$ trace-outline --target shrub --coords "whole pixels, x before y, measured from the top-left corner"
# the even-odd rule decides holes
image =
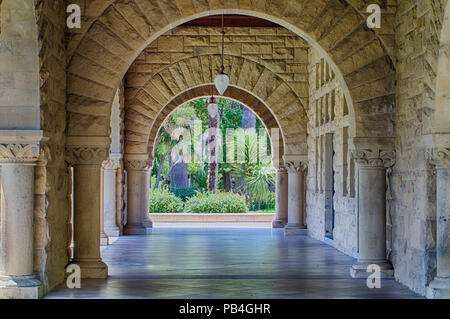
[[[159,190],[154,190],[150,192],[150,213],[175,213],[182,212],[184,207],[183,201],[172,193],[164,189],[163,190],[157,189]]]
[[[198,193],[193,197],[187,200],[185,204],[185,212],[190,213],[243,213],[248,212],[248,208],[245,202],[245,197],[229,192],[224,193],[220,192],[215,193],[209,192],[204,193]]]
[[[261,205],[260,209],[263,210],[274,210],[275,208],[275,203],[276,197],[274,192],[272,192],[268,194],[268,196],[267,200],[265,200],[261,201]],[[253,206],[254,210],[257,210],[258,208],[258,200],[253,200]]]
[[[195,195],[196,193],[196,188],[191,187],[189,188],[170,188],[170,192],[172,193],[179,198],[184,202]]]

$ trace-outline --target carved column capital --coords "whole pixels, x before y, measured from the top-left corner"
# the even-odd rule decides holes
[[[117,170],[120,166],[121,156],[122,158],[121,154],[110,154],[109,158],[102,163],[102,168],[105,170]]]
[[[125,159],[125,165],[126,169],[137,170],[146,170],[150,169],[151,165],[150,161],[148,160],[133,160]]]
[[[67,161],[73,165],[101,165],[103,161],[107,158],[108,151],[106,147],[90,146],[66,146],[66,157]]]
[[[354,137],[350,141],[351,154],[358,166],[363,167],[372,167],[387,168],[392,166],[395,164],[396,156],[394,138],[376,138]]]
[[[4,164],[34,164],[38,161],[40,154],[40,144],[44,139],[42,131],[31,131],[4,130],[0,130],[0,163]]]
[[[450,168],[450,148],[448,147],[439,147],[437,148],[430,148],[426,150],[425,154],[427,159],[431,164],[436,166],[438,168]]]
[[[125,154],[124,163],[126,169],[129,170],[147,170],[151,168],[153,164],[153,159],[147,154]]]
[[[393,166],[395,164],[396,154],[395,150],[384,150],[376,147],[369,149],[356,149],[351,151],[353,157],[358,165],[364,167],[385,167],[385,168]]]
[[[110,139],[106,137],[68,137],[66,143],[66,159],[70,164],[75,166],[80,165],[102,165],[102,162],[108,158],[109,152]]]
[[[307,155],[284,155],[283,157],[284,161],[284,165],[288,173],[298,173],[302,172],[307,169],[308,163]]]

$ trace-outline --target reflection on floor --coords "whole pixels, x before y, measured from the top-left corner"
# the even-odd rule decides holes
[[[365,279],[352,279],[349,275],[349,268],[354,259],[325,244],[305,236],[285,236],[282,229],[255,228],[251,229],[237,228],[203,228],[155,227],[150,235],[120,237],[115,243],[102,250],[103,260],[108,264],[110,277],[104,280],[92,279],[82,279],[81,289],[69,289],[62,285],[50,293],[46,298],[421,298],[394,280],[382,280],[380,289],[371,289],[367,288]]]

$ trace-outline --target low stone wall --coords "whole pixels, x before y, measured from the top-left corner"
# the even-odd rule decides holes
[[[227,213],[209,214],[189,213],[153,213],[149,215],[153,222],[175,222],[173,223],[182,222],[272,222],[275,217],[275,214],[265,213]]]

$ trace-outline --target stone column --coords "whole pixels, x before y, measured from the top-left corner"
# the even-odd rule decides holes
[[[109,237],[118,237],[120,233],[120,229],[117,224],[117,202],[116,198],[117,192],[117,184],[116,180],[117,172],[120,164],[121,154],[110,154],[110,158],[102,164],[103,170],[103,212],[104,230],[105,234]]]
[[[426,289],[426,294],[427,298],[432,299],[450,298],[450,206],[449,202],[450,186],[450,148],[438,148],[430,151],[431,158],[436,166],[436,251],[437,271],[436,276]]]
[[[303,172],[307,166],[307,155],[285,155],[284,157],[285,167],[287,168],[288,176],[288,222],[285,228],[285,235],[306,235],[307,233],[306,225],[304,223],[304,190]]]
[[[71,263],[78,265],[81,269],[81,278],[106,278],[108,275],[108,266],[101,260],[100,249],[101,218],[102,200],[101,175],[101,167],[102,163],[107,157],[108,151],[106,145],[108,145],[106,140],[100,141],[93,141],[91,145],[85,146],[72,145],[69,137],[66,148],[68,161],[73,164],[74,194],[73,192],[74,204],[74,257]],[[88,142],[90,138],[86,138]]]
[[[359,217],[358,222],[358,242],[359,250],[357,262],[350,268],[350,273],[353,278],[366,278],[372,273],[367,271],[368,266],[372,264],[379,265],[381,272],[381,278],[392,278],[394,270],[391,264],[386,258],[386,169],[394,164],[395,160],[395,151],[389,148],[382,149],[381,147],[374,146],[370,149],[368,145],[364,148],[358,148],[352,152],[358,167],[358,174],[357,203]]]
[[[104,182],[104,172],[103,165],[102,163],[101,172],[101,199],[100,220],[100,244],[101,246],[105,246],[109,245],[109,238],[107,234],[105,233],[104,224],[104,191],[105,187]]]
[[[16,131],[0,131],[0,198],[1,202],[0,213],[0,298],[38,298],[42,295],[41,283],[34,271],[34,170],[40,151],[40,142],[42,138],[42,131],[36,131],[20,132]],[[32,132],[35,136],[30,136]]]
[[[126,159],[127,181],[127,211],[128,215],[127,220],[127,224],[124,230],[124,234],[131,235],[147,234],[151,230],[152,222],[149,216],[149,200],[150,178],[150,161],[147,159],[138,159],[134,160]]]
[[[272,224],[273,228],[284,228],[288,221],[288,174],[286,169],[282,166],[278,166],[276,169],[276,215],[274,220]]]

